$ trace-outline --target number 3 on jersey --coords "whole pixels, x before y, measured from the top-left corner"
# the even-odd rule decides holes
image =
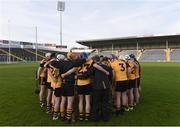
[[[125,68],[123,63],[119,63],[120,69],[120,71],[125,71]]]

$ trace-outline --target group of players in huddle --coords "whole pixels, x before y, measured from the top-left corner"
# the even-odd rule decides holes
[[[70,122],[74,121],[77,117],[81,121],[85,120],[86,121],[90,120],[97,121],[101,119],[104,121],[108,121],[110,119],[111,109],[114,109],[113,112],[116,116],[122,115],[124,111],[125,112],[132,111],[139,102],[140,94],[140,65],[133,54],[117,57],[112,54],[108,56],[100,56],[96,55],[90,58],[87,53],[83,53],[77,54],[69,52],[66,57],[62,54],[46,53],[45,58],[41,61],[40,66],[37,73],[37,78],[39,81],[40,91],[39,96],[40,102],[40,106],[46,108],[46,113],[52,114],[52,119],[55,120],[59,119],[66,120]],[[109,103],[112,99],[113,106]]]

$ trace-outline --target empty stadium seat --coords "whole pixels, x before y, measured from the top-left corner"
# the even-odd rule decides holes
[[[145,50],[144,52],[139,59],[141,61],[166,61],[166,54],[164,50],[162,49],[153,49],[151,50]]]
[[[180,61],[180,49],[173,49],[171,53],[171,60],[174,61]]]

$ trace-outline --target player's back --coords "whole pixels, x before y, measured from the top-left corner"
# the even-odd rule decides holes
[[[84,73],[88,71],[91,66],[93,62],[93,60],[89,60],[87,61],[79,67],[78,68],[78,73]],[[92,77],[89,77],[85,79],[78,79],[77,81],[77,85],[85,85],[90,84],[92,79],[90,78]]]
[[[105,89],[110,88],[111,82],[112,72],[112,68],[104,64],[97,64],[99,65],[104,69],[109,72],[109,75],[107,75],[103,72],[95,68],[94,67],[93,83],[92,87],[95,89]]]
[[[131,72],[128,76],[129,81],[130,80],[134,80],[136,77],[135,72],[136,74],[135,70],[135,66],[133,61],[132,60],[128,60],[128,62],[127,62],[130,69],[131,69]]]
[[[126,61],[120,60],[116,60],[111,63],[111,67],[113,68],[115,75],[115,81],[123,81],[128,79],[127,76],[127,66],[125,62]]]
[[[86,59],[82,59],[80,60],[64,60],[62,64],[63,64],[63,71],[61,72],[65,73],[74,67],[78,67],[81,66],[85,61],[86,63]],[[71,81],[69,82],[73,81],[74,83],[75,79],[75,73],[73,73],[69,75],[64,78],[66,82],[67,81]]]
[[[62,73],[65,73],[74,67],[74,62],[71,60],[67,60],[63,61],[63,69]],[[73,73],[69,75],[64,78],[66,82],[67,81],[74,81],[75,79],[74,80],[75,73]]]

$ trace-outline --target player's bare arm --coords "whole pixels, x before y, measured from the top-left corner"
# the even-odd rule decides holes
[[[45,63],[47,64],[44,64],[44,67],[47,67],[47,65],[51,64],[52,61],[57,60],[54,58],[52,59]]]
[[[37,73],[37,78],[36,76],[37,80],[39,80],[40,76],[41,73],[43,68],[41,67],[39,67]]]
[[[66,72],[62,74],[61,75],[62,79],[63,78],[77,71],[77,67],[73,67],[73,68]]]

